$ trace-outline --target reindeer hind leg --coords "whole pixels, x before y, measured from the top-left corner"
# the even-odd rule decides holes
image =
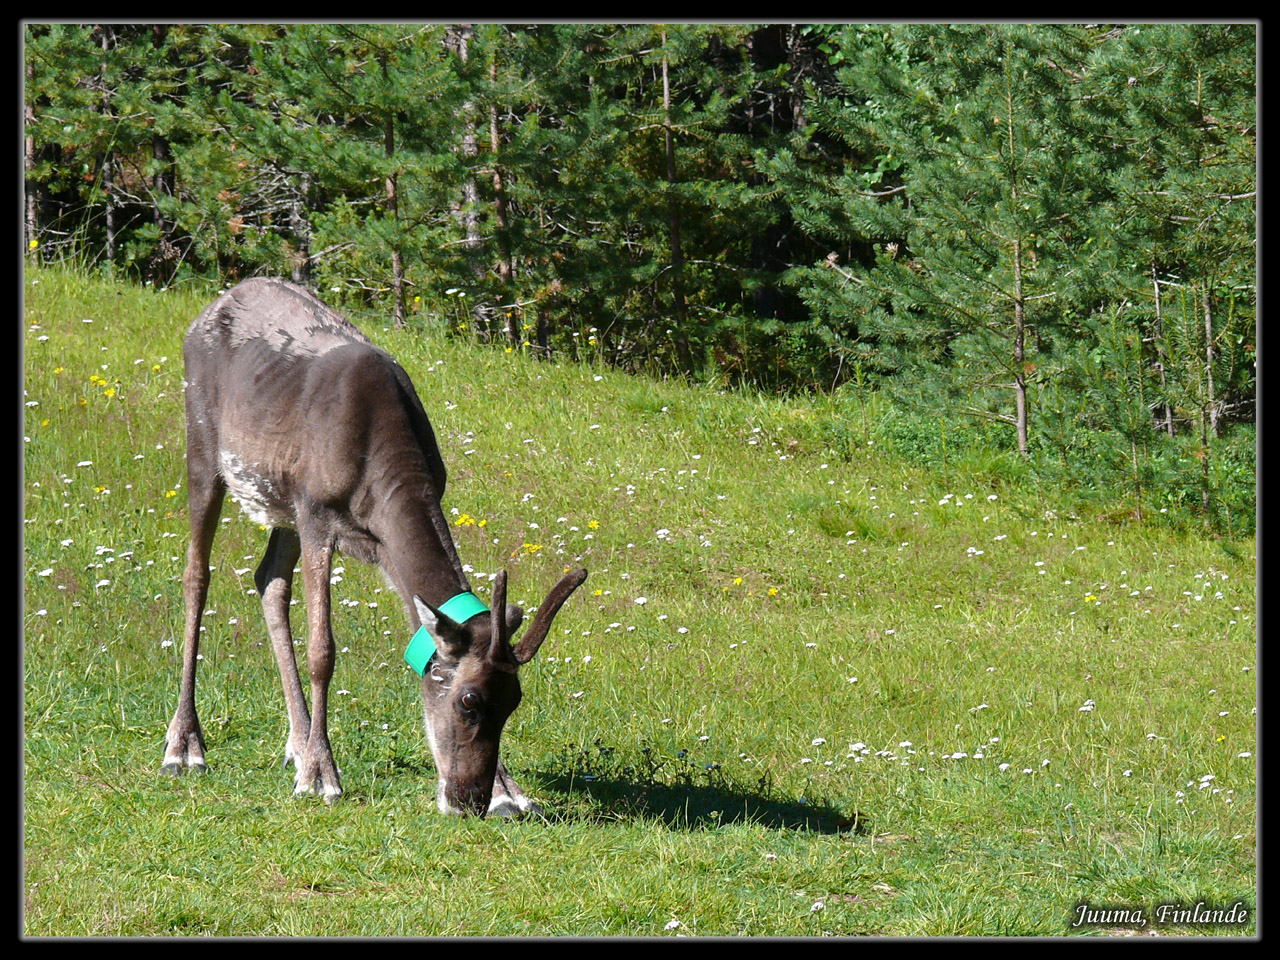
[[[330,574],[333,548],[328,534],[308,533],[300,527],[303,578],[309,629],[308,633],[307,662],[311,684],[311,725],[305,750],[295,762],[295,795],[320,794],[330,803],[341,797],[340,774],[334,760],[327,732],[328,695],[334,667],[335,645],[331,625],[330,602]]]
[[[255,574],[255,582],[262,599],[262,606],[278,667],[286,702],[289,724],[289,731],[284,754],[283,766],[297,762],[305,750],[310,736],[311,721],[301,683],[294,650],[289,615],[294,567],[297,563],[301,552],[300,538],[295,530],[277,527],[273,530],[266,552]]]

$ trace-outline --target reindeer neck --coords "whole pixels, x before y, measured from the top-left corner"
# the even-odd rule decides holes
[[[396,587],[417,626],[412,599],[415,595],[436,608],[453,596],[470,591],[471,587],[454,544],[449,523],[429,482],[424,477],[418,482],[400,483],[380,496],[375,492],[373,498],[381,503],[376,533],[380,541],[379,562]]]

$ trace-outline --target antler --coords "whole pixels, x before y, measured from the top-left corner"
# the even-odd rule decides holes
[[[564,576],[553,588],[540,606],[530,627],[513,651],[517,664],[523,664],[531,660],[547,636],[552,622],[559,610],[574,591],[584,582],[588,575],[586,569],[580,569]],[[500,578],[505,595],[505,576],[500,574]],[[495,609],[497,609],[496,596],[497,588],[495,584]]]
[[[504,569],[498,572],[493,587],[491,613],[491,643],[488,655],[489,662],[508,661],[511,655],[509,651],[509,639],[506,618],[507,571]]]

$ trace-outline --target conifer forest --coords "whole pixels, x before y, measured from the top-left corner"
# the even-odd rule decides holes
[[[292,277],[353,318],[402,327],[433,324],[502,349],[777,394],[820,392],[847,399],[849,416],[828,442],[847,455],[866,447],[868,403],[879,431],[903,455],[1053,489],[1086,490],[1099,511],[1119,521],[1177,523],[1225,537],[1252,534],[1256,515],[1257,23],[1082,25],[781,24],[27,24],[24,28],[25,253],[31,263],[67,261],[125,283],[222,288],[254,275]]]

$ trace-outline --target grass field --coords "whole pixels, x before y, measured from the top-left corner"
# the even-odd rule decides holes
[[[213,291],[198,295],[111,285],[64,270],[34,269],[24,279],[24,931],[27,936],[397,936],[1256,935],[1256,544],[1194,539],[1162,528],[1047,512],[1038,499],[900,461],[871,444],[841,459],[823,441],[833,427],[861,423],[859,411],[834,398],[787,400],[637,379],[588,365],[554,365],[449,339],[423,325],[401,332],[362,322],[367,334],[402,360],[423,398],[451,473],[445,507],[478,591],[505,565],[513,602],[533,606],[569,565],[586,565],[591,577],[566,606],[536,660],[522,670],[525,698],[502,740],[507,766],[548,816],[514,822],[440,817],[414,676],[403,662],[406,616],[375,570],[339,557],[334,602],[338,654],[330,732],[346,795],[337,805],[296,798],[281,762],[287,727],[282,694],[252,578],[267,535],[227,503],[216,544],[197,695],[211,770],[175,779],[159,775],[163,737],[178,698],[186,524],[181,336]],[[1229,925],[1073,923],[1079,905],[1246,905],[1248,922]]]

